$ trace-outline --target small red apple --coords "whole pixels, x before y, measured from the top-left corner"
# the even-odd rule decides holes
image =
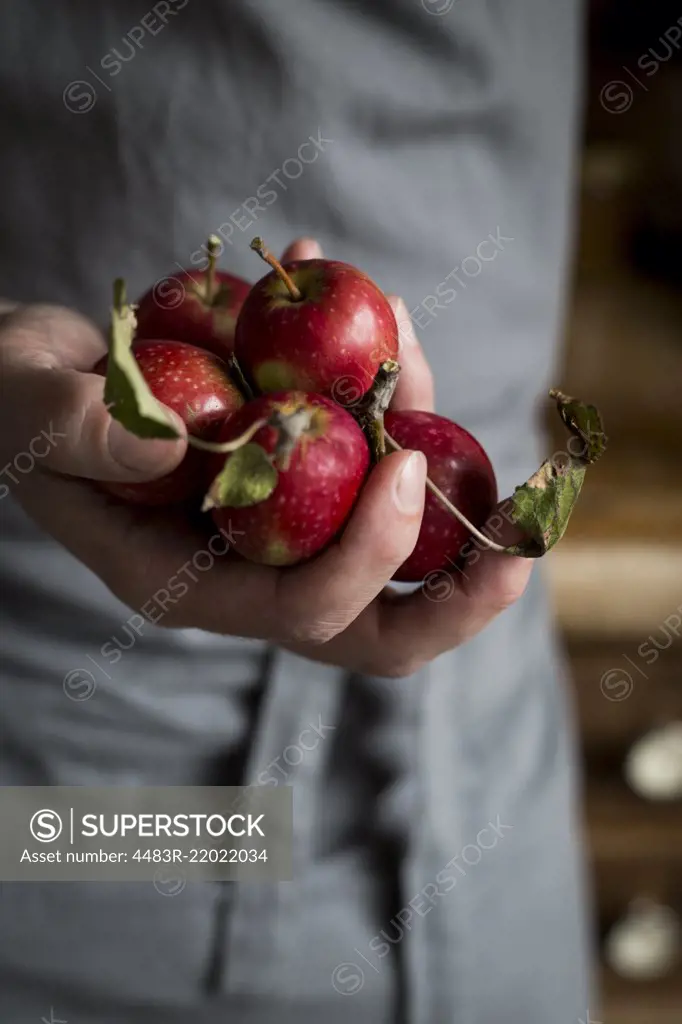
[[[293,261],[282,267],[263,245],[259,238],[251,244],[275,269],[254,285],[244,303],[238,318],[235,339],[235,353],[244,374],[260,393],[294,389],[324,394],[344,405],[353,404],[369,389],[380,366],[388,360],[396,360],[398,352],[398,326],[387,298],[365,273],[346,263],[322,259]]]
[[[492,513],[497,502],[497,486],[493,467],[484,449],[468,431],[445,417],[422,411],[388,411],[384,419],[386,431],[403,448],[422,451],[427,457],[427,471],[430,479],[473,525],[480,529]],[[468,529],[460,523],[435,495],[427,490],[423,520],[415,549],[392,578],[406,582],[420,582],[430,573],[453,566],[461,556],[462,549],[472,536]]]
[[[172,340],[164,341],[135,341],[131,350],[154,397],[181,417],[190,435],[211,441],[227,418],[244,403],[244,399],[230,378],[226,366],[219,358],[203,349]],[[147,505],[179,504],[201,490],[205,482],[207,452],[189,448],[181,464],[169,474],[154,480],[137,484],[107,483],[101,484],[108,492],[129,502]],[[94,372],[106,374],[107,362],[106,356],[94,367]]]
[[[265,424],[251,440],[273,459],[279,471],[275,488],[265,500],[247,507],[224,506],[212,509],[217,526],[234,529],[236,551],[252,561],[275,566],[292,565],[319,552],[338,534],[347,519],[369,468],[369,448],[363,432],[350,414],[337,404],[321,396],[292,390],[257,397],[242,407],[224,424],[217,442],[231,441],[244,433],[259,420],[270,421],[273,416],[298,421],[297,436],[283,465],[278,459],[278,445],[282,439],[281,429]],[[212,456],[212,480],[225,465],[225,456]]]
[[[139,300],[136,312],[138,339],[166,338],[189,343],[208,350],[225,359],[233,352],[237,316],[250,289],[250,284],[235,275],[216,269],[215,262],[220,241],[213,238],[208,242],[209,266],[203,271],[186,269],[160,280]]]

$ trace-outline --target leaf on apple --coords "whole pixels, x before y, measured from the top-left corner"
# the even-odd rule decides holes
[[[578,451],[578,455],[586,464],[591,464],[597,461],[605,452],[607,445],[607,438],[605,434],[599,412],[594,405],[586,404],[568,396],[556,389],[552,389],[549,393],[550,397],[556,400],[559,413],[564,423],[571,433],[584,444]]]
[[[553,389],[549,396],[555,399],[559,414],[571,435],[565,450],[546,460],[527,482],[516,489],[511,499],[510,520],[525,534],[524,539],[505,549],[508,553],[524,557],[540,557],[552,548],[563,536],[582,487],[587,467],[597,461],[606,450],[607,442],[600,415],[595,406],[584,403]]]
[[[141,438],[173,439],[180,435],[168,417],[163,407],[153,395],[132,352],[132,345],[137,324],[133,308],[125,303],[125,284],[119,278],[115,283],[104,398],[111,415],[132,433]]]
[[[252,442],[241,446],[227,458],[222,470],[213,481],[204,500],[202,512],[215,507],[246,507],[255,505],[265,500],[273,493],[278,481],[278,474],[269,456],[260,445]]]

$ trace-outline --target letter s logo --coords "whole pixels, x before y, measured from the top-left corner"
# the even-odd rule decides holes
[[[34,813],[31,819],[29,827],[32,835],[38,842],[51,842],[58,838],[61,833],[63,828],[63,824],[59,815],[55,811],[48,809],[43,809]]]

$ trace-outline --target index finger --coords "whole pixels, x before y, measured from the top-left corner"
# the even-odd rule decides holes
[[[403,298],[393,295],[388,296],[397,321],[399,337],[399,353],[398,358],[401,368],[395,392],[390,407],[395,410],[409,410],[434,411],[434,386],[433,375],[421,345],[417,337],[413,323]]]

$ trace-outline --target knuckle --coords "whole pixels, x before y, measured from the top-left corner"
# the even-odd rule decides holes
[[[84,392],[81,374],[74,371],[67,371],[60,374],[59,387],[52,389],[50,380],[53,370],[47,370],[35,376],[35,395],[44,411],[45,422],[51,422],[66,438],[66,442],[56,446],[51,454],[56,467],[60,470],[62,462],[66,461],[65,471],[69,472],[70,461],[77,450],[82,450],[89,444],[92,425],[88,423],[88,414],[91,410]],[[100,423],[100,435],[98,439],[101,444],[103,435]],[[100,420],[105,421],[103,415]]]
[[[497,593],[491,602],[489,619],[496,617],[506,611],[516,603],[522,595],[522,592],[519,592],[514,589],[507,589]]]
[[[506,580],[495,596],[494,606],[496,611],[501,613],[516,603],[524,595],[528,581],[528,577],[520,574],[515,574]]]
[[[376,561],[377,566],[381,567],[381,575],[388,581],[409,556],[414,547],[414,543],[405,543],[405,529],[384,529],[382,534],[377,536],[373,556]],[[414,540],[416,540],[418,529],[414,529]]]
[[[61,415],[68,428],[75,430],[82,430],[87,408],[84,398],[81,376],[75,372],[67,372],[62,375],[58,406],[55,411]]]
[[[321,646],[333,639],[343,627],[334,624],[318,617],[312,619],[308,616],[294,614],[289,620],[286,627],[287,641],[297,643],[305,643],[317,646]]]

